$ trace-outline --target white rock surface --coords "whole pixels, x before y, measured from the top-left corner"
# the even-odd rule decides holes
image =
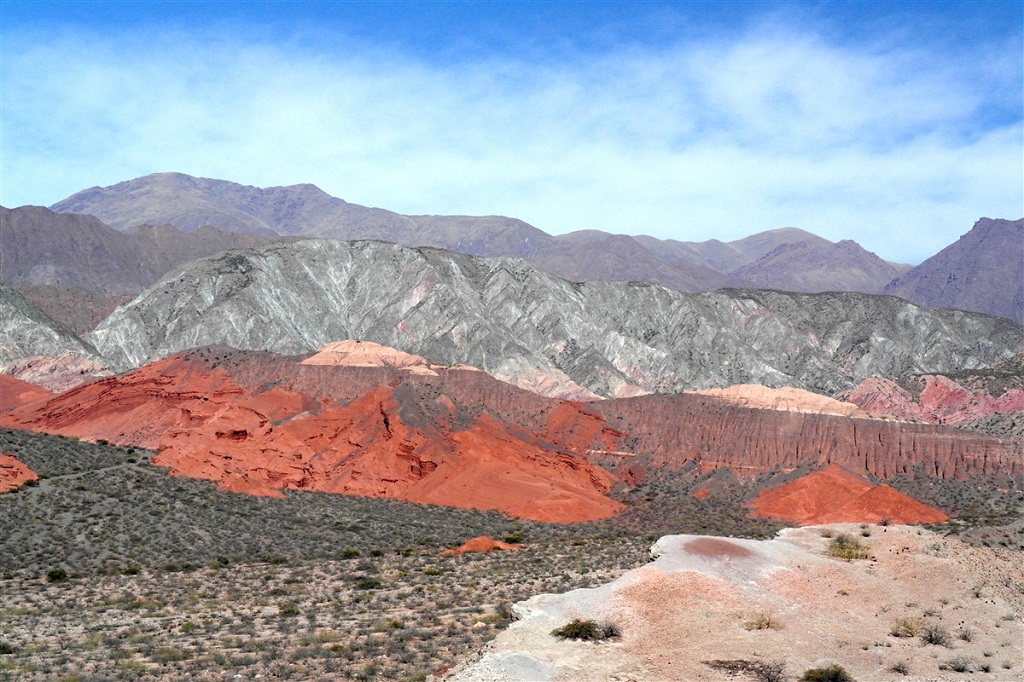
[[[948,660],[963,656],[976,671],[987,664],[986,680],[1024,680],[1024,584],[1019,553],[976,548],[915,527],[871,527],[866,539],[858,525],[835,525],[833,531],[849,533],[869,546],[873,558],[848,562],[826,556],[822,527],[783,530],[774,540],[762,541],[696,536],[666,536],[651,549],[656,560],[601,587],[534,597],[514,607],[519,619],[474,658],[444,675],[446,682],[497,682],[554,680],[660,682],[667,680],[736,680],[704,661],[743,660],[756,664],[783,662],[792,680],[807,669],[838,663],[860,682],[900,679],[915,680],[963,680],[965,675],[948,669]],[[560,641],[549,633],[575,617],[616,624],[622,638],[600,642]],[[889,633],[899,618],[916,618],[949,631],[950,647],[926,645],[919,638],[897,637]],[[770,618],[773,627],[752,630],[749,625],[762,617]],[[911,674],[906,677],[892,671],[893,664],[906,662]],[[959,628],[971,628],[971,642],[957,637]]]

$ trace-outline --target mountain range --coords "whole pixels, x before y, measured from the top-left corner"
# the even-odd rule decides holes
[[[359,206],[328,195],[312,184],[265,188],[162,172],[102,188],[87,189],[53,205],[53,211],[92,214],[116,229],[126,230],[144,224],[170,224],[186,231],[209,225],[249,234],[383,240],[410,246],[431,246],[473,255],[522,257],[540,268],[575,281],[610,280],[653,281],[681,291],[705,291],[727,286],[767,287],[756,278],[733,273],[787,244],[813,243],[818,249],[803,255],[802,268],[821,270],[817,279],[787,281],[775,267],[772,276],[784,282],[782,288],[803,291],[820,291],[855,286],[857,291],[876,293],[887,283],[910,267],[888,263],[851,244],[836,250],[831,242],[794,228],[775,230],[734,242],[680,242],[610,234],[592,229],[554,237],[520,220],[505,217],[435,216],[403,215],[382,209]],[[836,284],[829,283],[828,274],[838,257],[859,274]]]
[[[1009,356],[1024,344],[1024,328],[1007,320],[978,314],[924,309],[897,298],[850,293],[806,294],[750,290],[687,294],[651,284],[615,282],[573,283],[536,269],[519,259],[474,257],[430,248],[413,249],[389,243],[304,240],[232,252],[194,261],[168,274],[133,301],[118,308],[86,337],[115,368],[125,369],[190,348],[213,344],[291,354],[311,351],[329,342],[344,339],[366,339],[449,364],[467,363],[521,386],[552,395],[610,397],[754,383],[775,386],[789,385],[829,393],[851,387],[863,378],[979,367]]]

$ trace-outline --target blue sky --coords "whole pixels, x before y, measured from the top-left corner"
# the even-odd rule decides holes
[[[515,216],[553,234],[588,228],[685,240],[732,239],[783,226],[798,226],[833,240],[852,238],[887,259],[916,263],[958,238],[980,217],[1021,218],[1024,212],[1024,2],[389,3],[385,2],[0,2],[0,205],[51,204],[77,191],[162,170],[263,186],[310,182],[347,201],[414,214],[498,214]]]

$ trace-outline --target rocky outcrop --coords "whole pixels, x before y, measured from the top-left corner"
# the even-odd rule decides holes
[[[981,366],[1010,355],[1024,345],[1024,327],[990,316],[922,309],[895,298],[850,294],[797,294],[740,290],[688,295],[657,286],[631,283],[571,283],[533,269],[520,260],[475,258],[432,249],[413,249],[377,242],[344,243],[312,240],[236,252],[198,261],[169,275],[99,325],[89,338],[117,367],[128,368],[187,349],[214,343],[288,354],[303,353],[340,339],[365,339],[450,365],[465,363],[524,386],[545,388],[560,396],[589,392],[605,397],[719,387],[742,383],[797,387],[827,393],[845,389],[870,376],[896,376]]]
[[[953,308],[983,312],[1008,318],[1024,324],[1024,220],[1006,220],[981,218],[968,233],[952,244],[886,286],[884,292],[930,307]]]
[[[851,390],[841,393],[838,397],[858,405],[873,415],[894,417],[938,424],[957,424],[981,420],[997,415],[1010,415],[1024,411],[1024,351],[989,367],[952,373],[948,375],[911,375],[892,380],[880,378],[867,379]]]
[[[1006,442],[944,427],[805,412],[753,409],[701,394],[657,395],[585,403],[553,400],[517,388],[477,370],[427,363],[429,372],[393,366],[365,366],[369,357],[404,357],[386,349],[354,355],[361,366],[304,363],[308,356],[288,357],[212,346],[149,364],[124,376],[106,378],[0,414],[0,425],[160,450],[154,461],[176,474],[212,480],[225,490],[275,496],[287,490],[309,490],[502,511],[521,518],[565,522],[606,518],[623,507],[605,495],[619,479],[629,484],[683,470],[735,472],[741,478],[837,464],[855,473],[886,478],[906,475],[985,480],[1024,476],[1022,453]],[[338,345],[312,357],[339,359]],[[0,386],[18,380],[0,375]]]
[[[1024,605],[1018,552],[972,547],[932,532],[906,526],[874,527],[870,538],[861,538],[871,554],[870,561],[842,561],[825,555],[828,542],[819,528],[787,528],[768,541],[684,535],[662,537],[650,551],[655,560],[597,588],[536,596],[512,606],[515,621],[475,656],[438,677],[447,682],[492,682],[573,680],[577,682],[754,679],[778,661],[774,679],[795,679],[805,670],[838,664],[855,680],[893,680],[897,663],[909,668],[914,680],[960,680],[965,676],[947,664],[955,655],[972,666],[999,651],[1011,667],[1000,670],[1014,674],[1021,655],[1024,629],[1019,620],[1002,620],[1006,614],[1019,613]],[[941,647],[923,647],[919,638],[893,636],[899,622],[925,620],[950,632],[958,626],[971,637],[957,640],[955,653]],[[551,633],[574,619],[612,625],[620,636],[598,642],[560,639]],[[834,532],[859,533],[859,527],[839,525]],[[976,598],[977,585],[985,585],[985,599]]]
[[[459,547],[454,549],[445,550],[440,553],[440,556],[455,556],[467,553],[484,553],[497,550],[517,550],[522,549],[522,545],[503,542],[495,540],[487,536],[479,536],[468,541]]]
[[[0,494],[14,491],[31,481],[36,481],[39,479],[38,475],[22,462],[13,455],[9,454],[0,454]]]
[[[631,455],[619,459],[655,468],[679,469],[696,464],[703,472],[725,467],[741,475],[753,475],[777,469],[836,464],[848,470],[885,479],[912,473],[920,468],[931,477],[965,479],[977,476],[1024,474],[1024,456],[1019,447],[999,439],[946,427],[886,420],[853,418],[811,413],[743,408],[711,397],[690,394],[646,396],[586,404],[579,407],[595,419],[591,432],[624,434],[586,447]],[[562,428],[553,426],[548,435],[557,442]]]
[[[747,504],[753,516],[787,520],[802,526],[835,523],[877,523],[912,524],[937,523],[949,520],[947,515],[885,485],[874,485],[836,465],[830,465],[824,469],[804,476],[778,487],[763,490]]]

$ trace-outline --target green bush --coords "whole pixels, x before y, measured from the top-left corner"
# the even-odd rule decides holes
[[[828,546],[826,553],[831,556],[847,560],[858,559],[866,559],[869,555],[868,550],[856,539],[844,533],[838,535],[831,540]]]
[[[591,641],[599,641],[620,636],[616,626],[611,624],[600,625],[592,620],[585,620],[575,619],[569,623],[552,631],[551,634],[562,639],[567,639]]]
[[[62,568],[55,568],[48,571],[46,575],[47,581],[51,583],[62,582],[68,580],[68,574],[66,570]]]
[[[836,664],[823,668],[814,668],[806,670],[800,678],[800,682],[855,682],[853,678],[840,666]]]

